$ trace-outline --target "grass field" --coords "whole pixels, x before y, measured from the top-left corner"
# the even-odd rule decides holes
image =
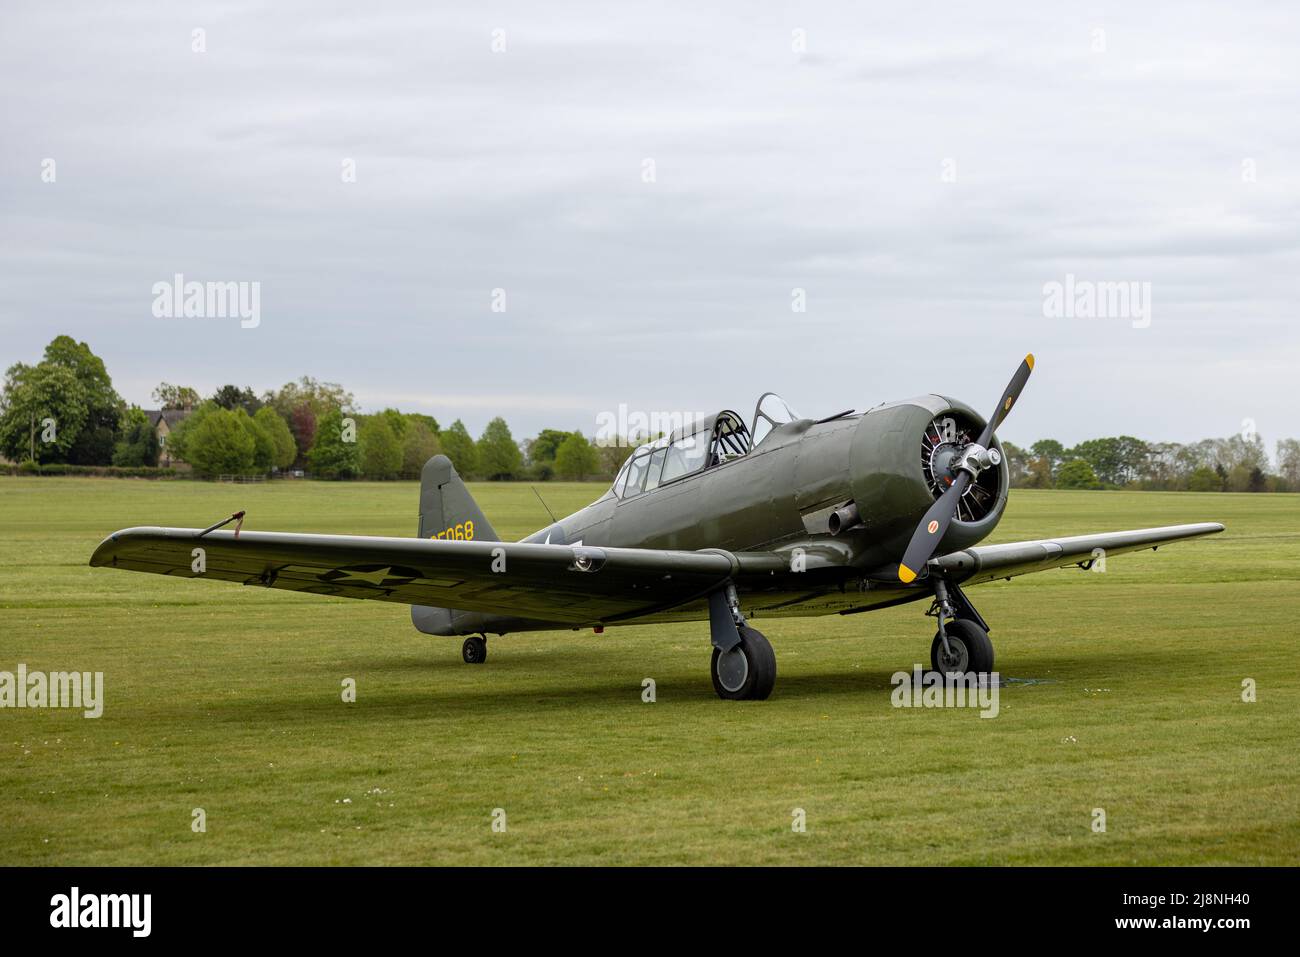
[[[919,605],[854,616],[767,622],[780,667],[769,702],[720,702],[710,686],[706,624],[532,634],[494,639],[486,666],[463,665],[458,641],[418,635],[402,606],[312,597],[86,567],[92,548],[112,529],[141,524],[201,526],[246,507],[249,529],[413,535],[417,485],[282,483],[248,486],[118,480],[0,478],[0,669],[104,671],[107,703],[97,721],[68,710],[0,710],[0,864],[1248,864],[1295,864],[1300,853],[1300,661],[1294,629],[1300,603],[1300,496],[1016,491],[994,541],[1204,520],[1224,521],[1226,534],[1110,560],[1104,575],[1062,570],[974,588],[970,595],[990,623],[1002,674],[1031,680],[1002,689],[1000,717],[983,721],[975,710],[892,709],[890,674],[927,660],[933,627]],[[472,490],[503,537],[515,538],[547,522],[527,485],[475,485]],[[558,515],[595,498],[598,486],[546,484],[542,492]],[[657,680],[657,703],[641,702],[642,678]],[[341,702],[342,679],[357,680],[357,703]],[[1258,702],[1241,701],[1242,679],[1257,681]],[[807,833],[792,832],[792,809],[806,809]],[[192,809],[205,809],[207,833],[191,831]],[[1092,832],[1093,808],[1106,810],[1107,832]],[[507,812],[506,833],[491,830],[493,808]]]

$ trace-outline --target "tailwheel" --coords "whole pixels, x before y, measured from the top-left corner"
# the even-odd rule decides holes
[[[480,636],[471,636],[465,639],[462,648],[462,656],[464,661],[469,664],[481,664],[485,662],[487,655],[487,647],[485,638]]]
[[[946,623],[944,628],[947,638],[949,651],[945,652],[942,633],[937,633],[932,644],[931,659],[933,669],[940,674],[987,674],[993,672],[994,660],[994,650],[987,632],[974,621],[967,619],[956,619]]]
[[[769,697],[774,685],[776,674],[776,661],[773,649],[763,634],[753,628],[743,625],[738,628],[741,641],[724,653],[715,646],[713,650],[711,669],[713,685],[719,697],[729,700],[763,700]]]

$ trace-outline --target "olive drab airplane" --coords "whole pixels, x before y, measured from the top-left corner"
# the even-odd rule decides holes
[[[995,530],[1008,501],[1008,469],[994,432],[1013,408],[1034,366],[1027,355],[988,420],[960,401],[934,394],[813,420],[797,416],[772,392],[760,398],[749,426],[732,410],[705,417],[634,451],[606,493],[589,506],[517,542],[501,542],[446,456],[430,458],[422,471],[417,538],[259,532],[223,529],[241,513],[206,529],[139,527],[114,532],[95,549],[91,565],[410,605],[414,626],[424,634],[462,637],[465,662],[485,662],[488,634],[650,623],[708,621],[714,690],[724,699],[764,699],[773,689],[777,667],[772,646],[753,623],[769,618],[854,613],[925,600],[939,627],[931,646],[931,665],[940,673],[982,674],[994,670],[989,627],[966,595],[967,586],[1067,566],[1224,530],[1219,523],[1190,524],[979,546]]]

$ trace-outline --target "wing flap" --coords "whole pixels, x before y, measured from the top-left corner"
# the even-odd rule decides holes
[[[1106,557],[1155,547],[1184,539],[1222,532],[1225,527],[1219,523],[1197,523],[991,545],[977,546],[940,557],[930,563],[960,583],[974,584],[1087,562],[1102,556]]]

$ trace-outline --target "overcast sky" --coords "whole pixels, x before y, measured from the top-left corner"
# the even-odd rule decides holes
[[[1300,15],[1290,3],[755,4],[751,3],[213,3],[6,2],[0,39],[0,362],[33,361],[56,333],[90,342],[127,400],[148,407],[160,379],[210,391],[227,381],[264,390],[304,374],[344,383],[367,412],[388,405],[464,421],[475,434],[497,413],[523,438],[546,426],[594,430],[602,410],[750,410],[759,393],[772,388],[810,417],[938,390],[989,411],[1025,351],[1039,360],[1022,402],[1000,433],[1012,442],[1118,434],[1183,441],[1236,432],[1251,418],[1267,441],[1300,434]],[[260,282],[260,321],[154,317],[152,287],[180,272],[187,280]],[[1078,281],[1151,283],[1150,320],[1045,315],[1043,286],[1070,274]],[[505,289],[506,312],[493,312],[493,289]],[[806,290],[806,312],[792,310],[794,289]]]

